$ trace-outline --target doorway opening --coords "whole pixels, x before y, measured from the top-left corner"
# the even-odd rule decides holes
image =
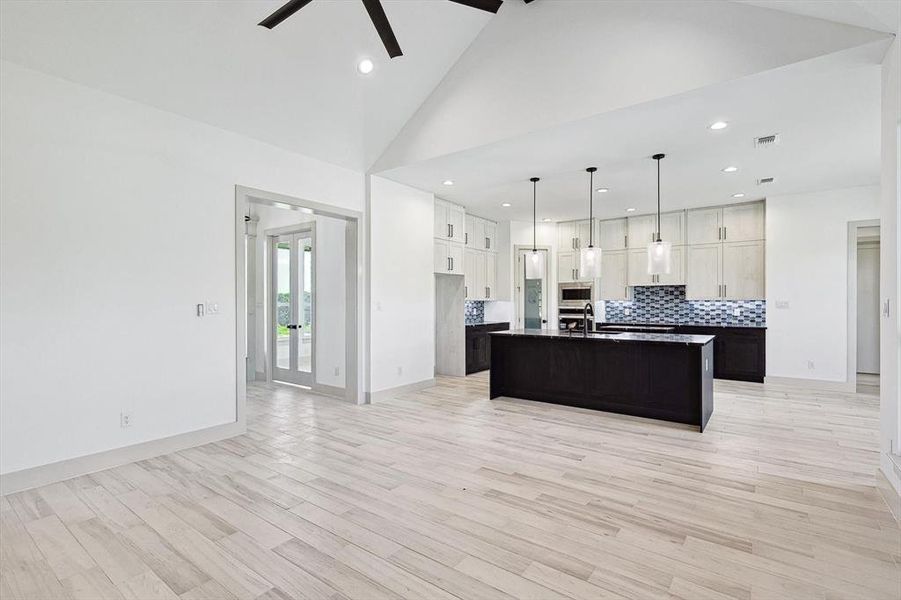
[[[546,247],[538,247],[538,252],[544,263],[543,274],[542,278],[526,278],[526,260],[531,256],[533,248],[524,246],[516,246],[515,251],[514,300],[516,329],[546,329],[548,323],[549,305],[552,295],[548,287],[550,262],[548,258],[550,249]]]
[[[878,396],[880,379],[880,229],[878,220],[849,222],[848,253],[848,361],[847,376],[849,387],[859,393]]]
[[[361,331],[363,299],[362,248],[361,213],[315,202],[236,185],[236,281],[237,313],[236,334],[237,414],[239,423],[244,421],[248,381],[270,382],[304,386],[315,392],[361,404],[365,402],[363,391],[365,356]]]

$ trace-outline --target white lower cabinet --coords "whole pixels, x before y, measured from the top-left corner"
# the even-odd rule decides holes
[[[439,240],[435,240],[434,245],[434,273],[460,275],[464,275],[464,248],[462,244],[451,243]]]
[[[624,251],[602,251],[602,275],[600,281],[599,295],[598,299],[605,300],[628,300],[628,253]]]

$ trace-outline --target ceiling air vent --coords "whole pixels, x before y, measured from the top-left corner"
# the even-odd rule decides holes
[[[754,144],[756,148],[762,148],[774,146],[781,144],[781,137],[779,133],[765,136],[757,137],[754,140]]]
[[[765,178],[761,178],[757,179],[757,185],[763,185],[770,184],[774,182],[774,177],[763,177]]]

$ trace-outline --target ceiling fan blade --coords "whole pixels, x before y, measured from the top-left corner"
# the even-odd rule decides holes
[[[393,58],[403,55],[383,8],[379,0],[361,0],[368,11],[371,20],[381,39],[390,57]]]
[[[525,1],[523,2],[527,4],[532,2],[534,0],[523,0]]]
[[[463,5],[489,12],[496,14],[503,2],[503,0],[450,0],[453,2]]]
[[[311,2],[311,0],[290,0],[258,24],[270,30]]]

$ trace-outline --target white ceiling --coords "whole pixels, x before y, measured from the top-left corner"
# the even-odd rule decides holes
[[[405,55],[390,62],[361,2],[316,0],[270,32],[256,24],[287,0],[165,1],[79,1],[75,2],[3,0],[0,4],[0,58],[271,143],[284,148],[361,171],[371,165],[493,15],[454,3],[423,0],[384,0],[385,10]],[[362,77],[354,70],[359,58],[371,56],[377,69],[370,77]]]
[[[833,21],[885,32],[894,33],[901,31],[901,3],[897,0],[736,0],[743,3],[776,10]]]
[[[588,179],[583,167],[598,166],[594,187],[609,187],[611,192],[595,195],[595,213],[604,217],[625,215],[626,207],[636,207],[637,214],[653,211],[656,199],[655,165],[650,156],[658,151],[668,153],[661,166],[664,210],[737,202],[731,194],[743,192],[748,200],[769,195],[879,183],[880,61],[888,44],[886,40],[769,72],[608,113],[562,126],[384,172],[385,176],[462,204],[474,213],[502,220],[531,220],[531,176],[540,176],[538,216],[561,220],[587,217]],[[753,137],[781,133],[782,146],[755,150]],[[715,120],[729,121],[729,128],[712,132],[706,127]],[[776,183],[765,188],[756,186],[756,178],[774,175]],[[740,167],[739,173],[727,175],[720,170],[730,164]],[[455,181],[453,188],[441,185],[448,178]],[[513,204],[508,208],[500,207],[503,201]]]

